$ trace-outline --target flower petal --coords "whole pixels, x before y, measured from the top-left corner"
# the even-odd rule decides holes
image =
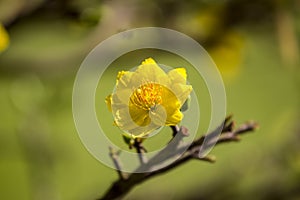
[[[115,123],[121,130],[126,131],[132,135],[134,137],[142,137],[149,134],[150,133],[156,129],[161,127],[151,122],[148,111],[141,109],[140,109],[133,105],[132,104],[129,108],[127,107],[122,108],[116,111],[115,119]]]
[[[117,77],[116,88],[122,89],[130,87],[131,80],[132,74],[135,72],[125,71],[119,71]]]
[[[124,131],[128,131],[137,127],[139,126],[132,120],[128,110],[128,107],[124,107],[124,108],[117,110],[115,113],[114,120],[115,118],[115,123],[120,129]]]
[[[174,69],[170,71],[169,71],[168,75],[172,83],[177,83],[186,84],[186,80],[187,76],[185,68],[177,68],[175,69]]]
[[[133,92],[133,90],[129,88],[126,88],[122,89],[117,89],[113,96],[113,100],[112,102],[114,107],[116,101],[117,102],[118,102],[128,106],[130,101],[130,98]]]
[[[142,65],[153,64],[157,64],[154,59],[150,57],[151,58],[148,58],[143,61],[142,60]]]
[[[115,117],[116,125],[122,129],[128,131],[132,129],[134,129],[140,126],[147,126],[151,122],[148,111],[141,109],[130,103],[129,106],[129,107],[125,105],[117,110],[115,112]]]
[[[132,120],[139,126],[147,126],[151,121],[149,117],[149,111],[138,107],[132,103],[130,101],[129,107],[129,111],[131,119],[128,120]]]
[[[146,136],[153,132],[155,130],[159,128],[161,126],[158,126],[153,123],[150,123],[152,124],[148,124],[150,125],[145,127],[141,126],[136,128],[129,131],[129,133],[131,133],[133,137],[138,138]]]
[[[166,85],[171,82],[169,80],[169,79],[167,75],[157,64],[152,58],[149,58],[142,62],[142,63],[134,73],[132,76],[132,81],[136,88],[148,82],[158,83],[162,85]]]
[[[180,110],[181,105],[179,100],[173,91],[165,87],[163,87],[161,108],[162,107],[163,107],[166,113],[166,117],[164,119],[163,123],[168,126],[177,124],[181,121],[182,117]],[[160,111],[159,111],[160,113],[162,112]]]
[[[135,72],[124,71],[120,71],[117,76],[116,89],[115,93],[116,93],[118,97],[124,104],[128,104],[129,98],[132,92],[132,88],[133,86],[131,84],[131,80],[132,74]]]
[[[172,90],[178,99],[180,103],[180,106],[182,106],[192,91],[193,90],[191,85],[179,84],[173,84],[171,87]]]
[[[159,126],[164,126],[167,119],[167,110],[161,105],[156,106],[152,111],[150,111],[149,115],[151,119],[151,121],[155,124]]]
[[[183,116],[183,115],[178,108],[172,115],[168,115],[168,116],[165,123],[166,126],[174,126],[178,124],[182,120]]]
[[[124,75],[130,73],[127,71],[122,71],[124,70],[120,71],[119,70],[117,77],[117,81],[121,79],[123,76]]]

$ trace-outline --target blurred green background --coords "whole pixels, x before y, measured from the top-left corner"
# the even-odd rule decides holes
[[[217,163],[213,164],[196,161],[192,161],[162,176],[154,178],[138,186],[125,199],[237,199],[300,199],[300,143],[299,107],[300,71],[299,66],[300,24],[300,0],[253,0],[202,1],[156,0],[151,1],[141,0],[94,0],[90,1],[76,0],[0,0],[0,6],[0,115],[0,199],[41,199],[45,200],[66,199],[94,199],[101,196],[117,177],[116,173],[93,158],[83,146],[77,134],[72,116],[72,89],[77,70],[85,57],[97,44],[113,34],[136,27],[155,26],[170,28],[184,33],[195,39],[206,48],[216,63],[223,77],[227,94],[227,109],[229,114],[233,113],[237,124],[252,119],[260,123],[260,129],[256,132],[243,137],[242,142],[219,146],[210,153],[217,156]],[[112,125],[112,119],[102,98],[111,92],[117,72],[125,67],[136,66],[143,58],[152,57],[162,63],[166,62],[172,66],[186,66],[185,62],[176,59],[171,55],[152,50],[147,50],[126,55],[114,62],[100,82],[96,102],[97,112],[105,114],[104,124]],[[198,77],[189,69],[188,73],[191,84],[198,85]],[[201,115],[205,125],[208,120],[209,109],[203,106]],[[113,141],[122,145],[122,137],[118,134],[110,133]],[[118,129],[111,127],[112,132]]]

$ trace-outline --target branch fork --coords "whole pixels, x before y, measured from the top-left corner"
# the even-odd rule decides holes
[[[228,116],[215,130],[193,141],[188,147],[182,144],[182,140],[184,137],[188,137],[189,133],[187,128],[183,126],[171,126],[173,139],[169,142],[173,142],[171,149],[166,148],[153,157],[149,161],[145,156],[146,149],[142,146],[142,141],[135,139],[133,146],[138,154],[140,165],[136,170],[138,172],[142,169],[155,169],[161,163],[157,162],[163,158],[168,159],[182,151],[182,147],[187,149],[179,158],[169,165],[163,168],[158,168],[158,170],[143,173],[132,173],[127,175],[122,172],[121,165],[118,156],[121,152],[115,152],[110,146],[110,155],[117,170],[119,178],[118,180],[114,182],[101,199],[120,199],[130,192],[132,188],[154,176],[162,174],[169,171],[190,160],[194,159],[213,163],[216,161],[216,157],[211,155],[202,157],[198,152],[204,151],[210,148],[214,145],[231,142],[236,142],[240,140],[240,136],[246,133],[256,130],[258,126],[256,122],[246,122],[236,128],[233,120],[232,122],[232,116]],[[221,136],[219,134],[221,130]]]

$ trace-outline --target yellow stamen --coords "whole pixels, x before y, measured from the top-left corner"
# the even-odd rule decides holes
[[[131,99],[132,103],[133,103],[139,107],[148,110],[150,110],[156,106],[162,103],[162,91],[163,89],[161,85],[160,84],[152,83],[151,82],[141,86],[137,89],[136,89],[131,97]]]

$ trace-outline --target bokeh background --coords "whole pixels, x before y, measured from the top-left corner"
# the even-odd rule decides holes
[[[217,156],[217,162],[213,164],[196,161],[192,161],[162,176],[154,178],[138,186],[125,199],[300,199],[300,193],[300,112],[299,104],[300,74],[299,61],[300,29],[300,0],[226,0],[222,1],[212,0],[187,1],[177,0],[105,0],[0,0],[0,165],[0,199],[70,200],[93,199],[100,197],[117,177],[116,173],[93,158],[83,146],[77,134],[72,116],[72,89],[77,70],[85,57],[97,44],[113,34],[136,27],[155,26],[170,28],[186,34],[198,41],[211,54],[223,77],[227,94],[227,109],[229,114],[233,113],[238,124],[251,119],[260,123],[260,129],[253,134],[244,136],[241,142],[219,146],[210,153]],[[114,62],[99,85],[99,96],[105,96],[111,92],[117,71],[129,66],[135,66],[143,59],[150,56],[161,62],[168,61],[171,66],[184,66],[184,62],[176,61],[173,55],[152,50],[146,50],[127,55]],[[113,122],[103,99],[98,98],[96,107],[109,125]],[[121,136],[113,131],[117,128],[113,126],[110,137],[117,143],[123,144]],[[192,84],[197,85],[197,77],[189,73]],[[206,113],[209,111],[204,105],[202,119],[207,122]]]

